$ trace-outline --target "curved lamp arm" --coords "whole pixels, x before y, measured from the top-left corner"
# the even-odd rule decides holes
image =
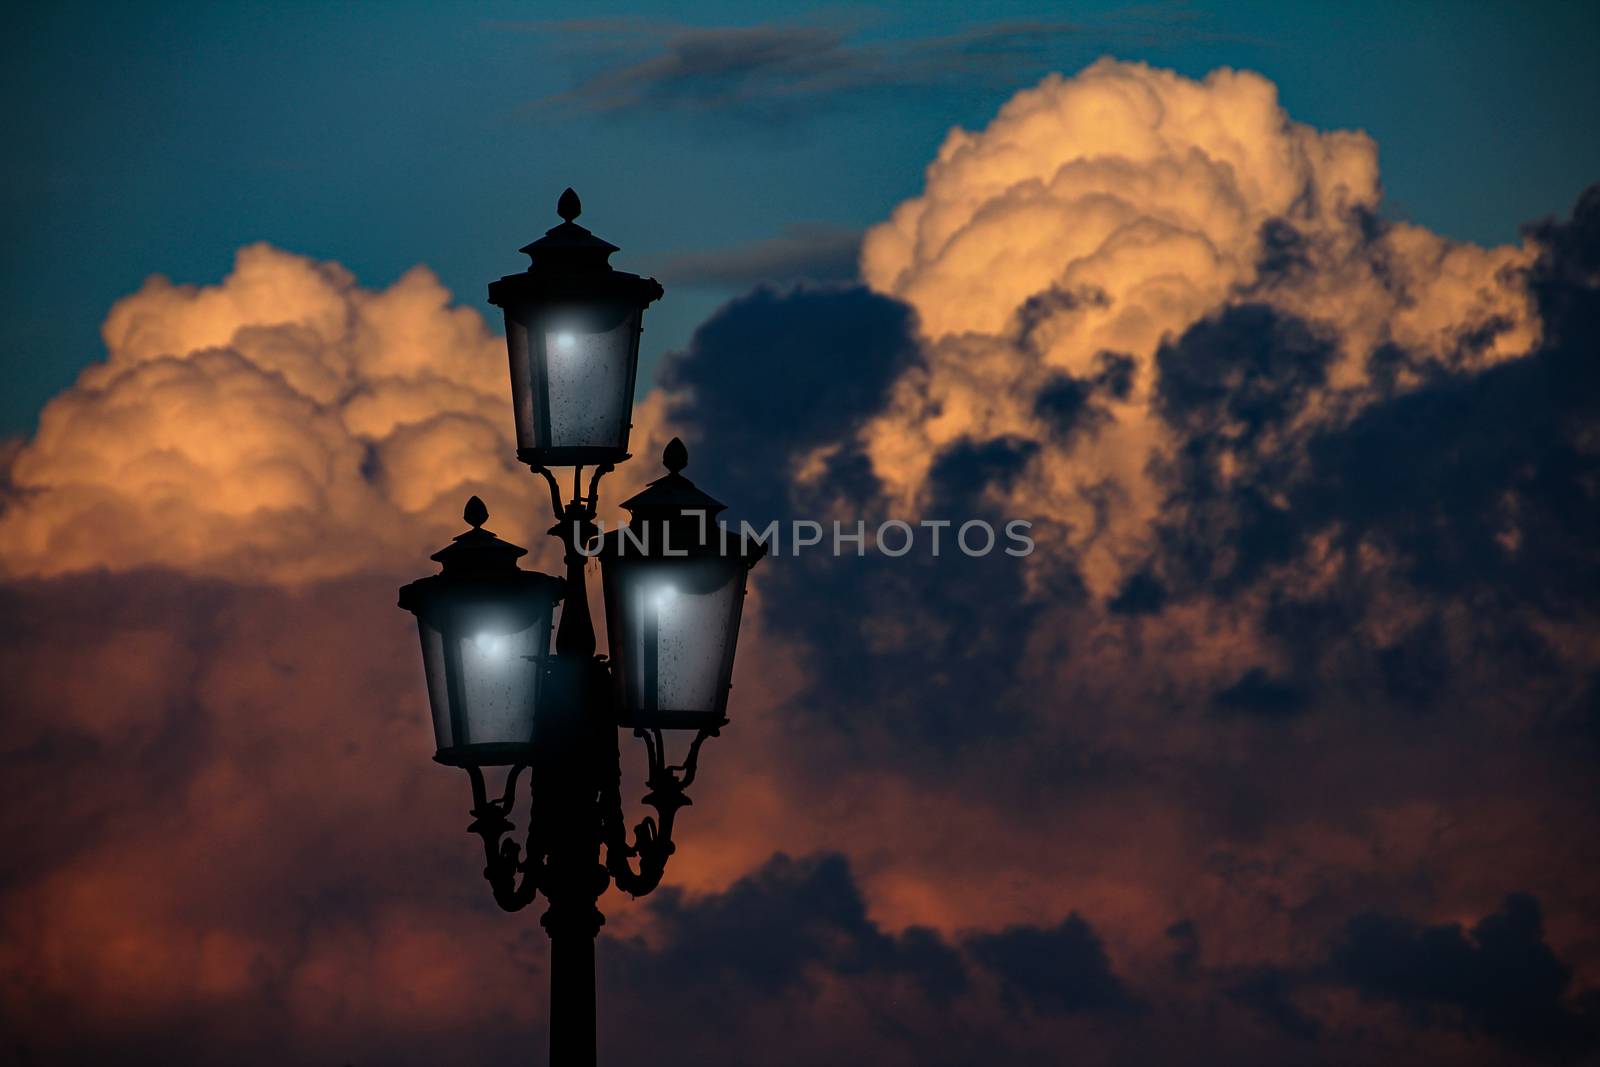
[[[586,495],[581,492],[581,468],[574,468],[573,487],[573,500],[567,506],[562,503],[560,486],[553,472],[541,465],[531,465],[530,469],[544,478],[550,492],[553,514],[558,524],[580,519],[592,521],[598,510],[598,485],[603,477],[614,470],[614,463],[605,463],[596,466],[591,475]],[[557,534],[565,543],[570,540],[570,534]]]
[[[542,476],[548,485],[551,498],[553,512],[558,522],[563,518],[563,508],[560,488],[555,476],[550,470],[542,466],[534,465],[530,469]]]
[[[597,513],[598,501],[598,484],[603,477],[614,470],[614,464],[606,463],[596,466],[590,480],[587,499],[587,509],[591,517]]]
[[[488,798],[482,770],[475,766],[467,766],[472,785],[474,804],[469,831],[479,835],[484,845],[486,864],[484,875],[499,906],[510,913],[520,910],[535,900],[544,870],[544,854],[536,841],[533,814],[531,810],[526,841],[526,858],[516,842],[502,839],[515,828],[509,817],[514,807],[516,782],[527,766],[519,764],[510,769],[502,797],[495,799]]]
[[[671,839],[675,816],[679,809],[692,803],[685,791],[694,780],[700,748],[708,737],[718,736],[727,719],[700,730],[691,744],[683,765],[666,766],[664,741],[660,729],[635,728],[634,734],[645,741],[648,759],[647,794],[642,801],[656,810],[656,817],[647,816],[635,826],[633,844],[627,842],[620,798],[620,760],[618,774],[608,785],[605,832],[607,868],[618,888],[637,898],[646,895],[659,885],[675,846]],[[635,873],[630,860],[637,855],[640,869]]]

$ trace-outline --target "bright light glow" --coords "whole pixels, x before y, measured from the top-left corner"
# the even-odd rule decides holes
[[[569,331],[564,331],[557,334],[555,338],[556,346],[563,351],[571,351],[574,347],[576,343],[575,335]]]
[[[474,644],[480,653],[486,656],[497,656],[503,649],[504,641],[502,637],[486,633],[480,633],[473,640]]]
[[[668,608],[674,601],[677,594],[675,588],[669,585],[662,585],[655,590],[653,597],[653,603],[658,610]]]

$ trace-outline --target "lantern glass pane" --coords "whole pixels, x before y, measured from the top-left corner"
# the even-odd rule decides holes
[[[434,726],[437,749],[447,749],[454,745],[454,735],[451,729],[450,705],[443,639],[440,631],[419,617],[418,622],[421,639],[427,686]]]
[[[534,626],[515,633],[498,633],[487,629],[463,633],[458,639],[462,697],[465,701],[465,735],[461,744],[531,743],[538,687],[548,644],[549,623],[542,627]]]
[[[588,307],[573,305],[540,305],[525,309],[507,309],[506,320],[519,448],[558,453],[566,449],[626,450],[630,424],[639,335],[640,309],[619,304]]]
[[[517,629],[503,625],[475,625],[468,612],[459,613],[445,632],[419,619],[425,666],[437,746],[441,751],[481,745],[528,744],[532,742],[539,687],[549,647],[552,614],[548,609],[530,625]],[[501,760],[479,758],[477,762],[497,762]]]
[[[624,713],[636,724],[691,725],[686,719],[717,720],[724,714],[743,593],[743,566],[740,561],[712,557],[696,559],[610,561],[617,579],[607,606],[612,638],[612,655],[619,677]]]

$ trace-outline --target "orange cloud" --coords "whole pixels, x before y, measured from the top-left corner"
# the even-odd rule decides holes
[[[1150,549],[1161,496],[1149,465],[1175,446],[1154,408],[1157,348],[1225,306],[1259,301],[1325,328],[1339,351],[1306,418],[1342,418],[1372,395],[1368,358],[1383,344],[1399,345],[1451,365],[1477,366],[1527,352],[1539,335],[1536,317],[1518,272],[1533,260],[1531,247],[1482,249],[1406,224],[1374,227],[1381,200],[1376,145],[1360,131],[1319,131],[1289,118],[1271,81],[1251,72],[1220,69],[1198,81],[1142,64],[1102,60],[1072,77],[1052,76],[1009,100],[985,130],[952,130],[927,172],[925,188],[865,235],[861,273],[871,287],[915,307],[927,342],[927,367],[903,378],[890,407],[861,431],[876,473],[903,505],[920,499],[933,456],[953,443],[1049,433],[1035,398],[1052,375],[1095,376],[1107,352],[1132,358],[1130,387],[1106,406],[1113,420],[1070,452],[1043,454],[1006,502],[1012,514],[1043,513],[1069,522],[1085,579],[1096,594],[1109,597]],[[1486,336],[1484,344],[1463,349],[1466,336]]]
[[[107,356],[43,409],[37,433],[8,465],[13,493],[0,520],[5,572],[15,577],[163,565],[194,574],[288,581],[331,577],[398,560],[416,561],[453,527],[454,512],[471,491],[482,491],[503,519],[539,502],[533,484],[514,464],[503,347],[476,312],[450,305],[449,295],[426,268],[416,268],[383,292],[362,289],[344,269],[257,244],[240,250],[232,273],[218,286],[175,285],[157,276],[112,308],[103,330]]]

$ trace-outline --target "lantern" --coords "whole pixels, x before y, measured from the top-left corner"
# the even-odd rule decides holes
[[[664,294],[657,281],[612,269],[607,260],[618,249],[572,221],[582,212],[578,196],[569,187],[556,207],[563,222],[520,250],[532,259],[526,272],[501,278],[489,286],[489,300],[504,311],[513,395],[519,459],[534,466],[594,465],[618,463],[626,458],[644,308]]]
[[[460,767],[528,763],[534,738],[535,712],[548,658],[554,607],[562,597],[563,583],[552,576],[521,570],[516,562],[527,550],[504,541],[482,527],[489,513],[476,495],[468,501],[463,517],[473,527],[431,558],[441,564],[441,573],[410,583],[399,591],[399,605],[417,616],[439,762]]]
[[[605,535],[599,547],[618,723],[634,727],[713,729],[724,721],[748,570],[766,553],[765,544],[722,530],[715,518],[725,507],[680,474],[688,460],[683,442],[674,438],[662,457],[668,473],[622,505],[630,514],[629,525]]]

